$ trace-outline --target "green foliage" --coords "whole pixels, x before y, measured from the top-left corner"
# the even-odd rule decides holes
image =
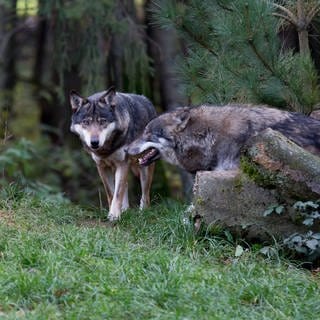
[[[20,139],[15,146],[10,146],[3,151],[0,156],[0,167],[2,172],[2,176],[9,176],[15,180],[21,176],[28,176],[34,168],[28,164],[30,164],[30,160],[36,157],[34,146],[31,142],[25,139]]]
[[[187,55],[180,61],[178,70],[184,83],[184,92],[196,103],[226,103],[234,101],[258,103],[264,103],[307,113],[311,112],[314,107],[320,100],[318,78],[314,65],[310,57],[281,50],[281,45],[277,34],[279,22],[273,14],[275,10],[273,1],[219,0],[208,2],[193,0],[181,2],[174,2],[166,0],[154,1],[153,12],[160,26],[175,28],[185,42],[187,49]]]
[[[320,233],[315,233],[311,231],[309,231],[305,234],[300,234],[296,233],[284,240],[284,244],[290,249],[295,251],[300,254],[307,256],[312,260],[318,258],[320,254]]]
[[[315,202],[311,201],[301,202],[303,201],[297,201],[293,206],[293,207],[303,219],[303,224],[304,224],[308,226],[312,226],[314,224],[314,220],[316,220],[320,218],[320,204],[319,206],[320,201]]]
[[[307,233],[303,234],[295,233],[284,239],[283,244],[292,251],[297,253],[306,257],[312,261],[320,257],[320,233],[314,233],[311,229]],[[315,221],[319,221],[320,217],[320,200],[318,201],[297,201],[290,207],[293,211],[292,213],[294,218],[297,222],[301,221],[304,225],[311,227],[315,224]],[[287,210],[284,205],[275,204],[270,206],[262,215],[266,217],[273,213],[280,214],[284,213],[284,210]]]
[[[98,191],[101,184],[95,167],[90,157],[86,155],[82,149],[72,150],[68,147],[52,146],[45,140],[35,143],[25,139],[21,139],[16,142],[5,145],[2,149],[0,155],[0,186],[7,186],[14,182],[20,187],[33,194],[37,193],[41,196],[49,198],[58,192],[62,196],[63,190],[68,190],[67,197],[78,202],[90,204],[99,203]]]
[[[263,259],[260,254],[247,249],[243,251],[239,247],[216,238],[204,238],[195,234],[189,224],[183,222],[185,217],[182,206],[173,202],[161,204],[143,212],[131,211],[124,215],[122,222],[112,226],[101,221],[103,212],[82,209],[71,204],[48,203],[27,193],[21,192],[19,197],[8,199],[0,197],[0,318],[9,319],[210,319],[315,319],[319,313],[319,286],[316,278],[306,271],[300,270],[288,262]]]
[[[106,207],[106,198],[102,183],[97,171],[95,164],[90,156],[80,147],[76,149],[72,149],[68,146],[54,146],[44,139],[37,142],[32,142],[23,138],[15,142],[8,143],[0,148],[0,187],[6,187],[14,182],[14,185],[33,194],[50,198],[56,193],[67,199],[89,206],[92,205]],[[169,169],[164,167],[162,163],[158,163],[155,172],[155,180],[152,185],[152,198],[166,197],[170,197],[170,192],[167,179],[164,172]],[[141,196],[139,179],[130,174],[129,187],[130,202],[133,206],[138,204]],[[177,179],[171,175],[171,183]]]
[[[269,214],[275,213],[279,215],[283,213],[285,208],[283,205],[282,205],[274,204],[276,205],[272,205],[267,208],[268,209],[264,211],[263,216],[266,216],[264,217],[271,215]]]
[[[45,17],[54,25],[53,32],[53,62],[59,76],[59,87],[56,88],[63,98],[61,89],[64,85],[64,76],[68,72],[78,73],[81,79],[84,94],[86,95],[105,88],[107,70],[106,65],[112,44],[112,36],[121,39],[121,48],[116,59],[120,60],[111,62],[115,64],[123,64],[123,72],[121,76],[125,79],[130,79],[121,90],[138,91],[146,94],[150,92],[150,85],[148,80],[151,72],[150,59],[147,54],[147,49],[144,39],[143,29],[132,17],[123,3],[119,4],[120,8],[117,8],[117,2],[111,0],[93,1],[79,0],[75,1],[53,0],[40,2],[39,15]]]

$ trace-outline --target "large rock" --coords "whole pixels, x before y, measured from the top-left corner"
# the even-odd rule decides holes
[[[237,171],[205,171],[197,173],[194,188],[194,200],[195,214],[201,216],[206,224],[218,224],[229,228],[249,240],[255,239],[260,241],[286,238],[295,233],[303,234],[309,230],[320,232],[319,223],[308,226],[301,223],[301,219],[291,207],[298,200],[313,200],[320,199],[320,158],[299,147],[277,132],[269,129],[254,138],[246,148],[241,161],[241,169]],[[280,204],[284,210],[275,210],[270,214],[265,214],[271,206],[281,209]]]
[[[271,129],[267,129],[257,136],[252,139],[246,149],[242,158],[241,168],[245,172],[258,184],[266,188],[275,188],[284,200],[294,199],[301,200],[313,200],[320,199],[320,158],[295,144],[280,133]]]
[[[255,183],[245,174],[239,171],[203,171],[197,173],[194,188],[194,198],[195,214],[202,217],[206,225],[214,224],[222,226],[227,228],[241,236],[249,240],[262,241],[270,240],[274,237],[278,238],[287,237],[296,232],[305,232],[309,229],[300,224],[295,223],[290,213],[263,215],[270,206],[279,204],[279,199],[275,191],[262,188]]]

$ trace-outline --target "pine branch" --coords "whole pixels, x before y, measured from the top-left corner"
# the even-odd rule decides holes
[[[284,79],[283,79],[280,77],[279,76],[273,68],[259,51],[254,42],[254,41],[251,36],[252,29],[250,23],[249,14],[249,10],[247,5],[246,7],[246,14],[247,28],[247,32],[248,38],[247,36],[247,41],[252,50],[258,59],[263,65],[271,74],[272,75],[280,80],[285,86],[289,87],[289,83]]]
[[[298,20],[296,16],[288,9],[283,6],[276,4],[273,5],[277,8],[278,8],[278,9],[286,14],[287,14],[287,20],[289,20],[293,25],[298,26]]]
[[[202,41],[195,36],[191,31],[184,23],[182,26],[182,30],[186,32],[191,39],[193,39],[193,41],[197,43],[216,57],[218,57],[218,54],[212,49],[203,41]]]
[[[218,1],[217,2],[218,6],[225,10],[226,11],[231,12],[235,11],[234,10],[226,6]]]
[[[316,5],[310,10],[311,11],[307,14],[306,19],[306,24],[309,25],[313,19],[320,11],[320,4]]]
[[[275,73],[273,69],[259,52],[257,48],[254,43],[253,39],[249,38],[250,39],[247,39],[249,45],[252,49],[256,56],[261,62],[268,71],[270,71],[274,76],[275,74]]]
[[[276,17],[282,18],[283,19],[287,21],[291,24],[292,24],[292,21],[289,17],[279,13],[273,13],[272,15]]]

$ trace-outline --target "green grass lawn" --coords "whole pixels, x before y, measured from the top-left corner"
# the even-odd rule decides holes
[[[219,238],[200,236],[195,235],[190,224],[185,221],[184,208],[180,205],[168,201],[142,212],[132,210],[124,215],[122,221],[113,226],[104,221],[105,213],[98,210],[81,208],[57,198],[39,198],[15,191],[3,193],[0,202],[0,319],[260,319],[320,319],[320,276],[297,268],[284,259],[267,259],[253,250],[246,251],[239,257],[235,257],[236,245]]]

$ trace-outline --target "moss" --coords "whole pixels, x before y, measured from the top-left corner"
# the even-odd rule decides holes
[[[260,169],[244,155],[240,158],[240,167],[241,169],[253,182],[266,188],[273,188],[276,180],[281,180],[281,178],[274,174],[272,174],[264,172]]]
[[[236,177],[234,181],[234,186],[235,190],[239,192],[240,193],[242,191],[243,187],[243,183],[241,175],[240,175]]]
[[[198,205],[201,206],[205,204],[205,202],[203,198],[199,197],[198,197],[195,202],[197,206]]]

